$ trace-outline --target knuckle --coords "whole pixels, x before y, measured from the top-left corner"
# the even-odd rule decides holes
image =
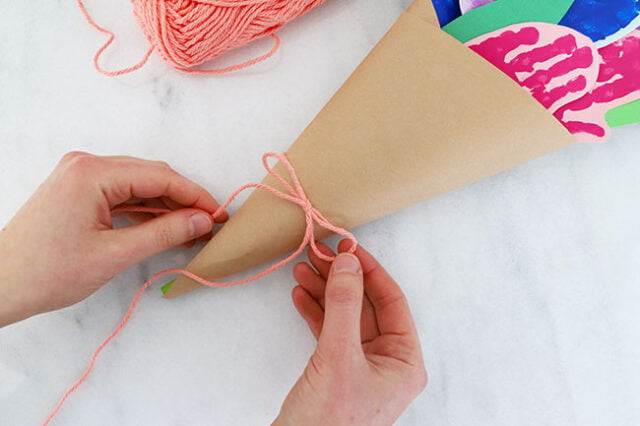
[[[387,294],[379,298],[379,303],[381,306],[404,305],[408,304],[405,294],[398,292],[400,293]]]
[[[358,290],[349,285],[348,280],[336,280],[339,282],[334,281],[333,285],[328,285],[326,290],[325,299],[330,303],[341,305],[353,305],[359,303],[361,296]]]
[[[112,235],[106,235],[105,238],[100,241],[99,248],[94,251],[97,252],[102,252],[105,259],[110,259],[112,265],[116,265],[118,269],[125,269],[134,263],[138,261],[138,250],[135,246],[129,245],[123,245],[121,241]]]
[[[428,375],[426,369],[422,366],[415,375],[415,389],[418,394],[420,393],[427,387],[428,383]]]
[[[167,224],[163,224],[157,228],[156,233],[156,243],[161,247],[169,248],[179,243],[176,232],[172,227]]]
[[[90,171],[94,169],[98,160],[98,157],[87,153],[79,152],[72,152],[65,155],[62,160],[61,163],[65,165],[66,169],[73,172],[82,174]]]
[[[80,157],[86,155],[90,155],[86,153],[81,151],[71,151],[64,154],[61,158],[60,163],[63,164],[67,163],[73,160],[78,157]]]
[[[424,365],[419,365],[421,366],[416,366],[409,372],[409,376],[406,385],[409,390],[416,396],[420,394],[427,387],[428,381],[428,375]]]
[[[164,161],[155,161],[154,164],[155,164],[160,168],[167,170],[172,170],[172,169],[168,162]]]

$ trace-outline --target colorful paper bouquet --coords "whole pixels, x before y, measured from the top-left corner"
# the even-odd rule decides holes
[[[415,0],[286,153],[313,205],[335,225],[349,229],[374,220],[447,191],[466,185],[578,141],[606,141],[611,126],[640,122],[640,32],[631,26],[638,26],[638,2],[560,0],[434,1],[439,18],[467,12],[442,27],[429,0]],[[304,216],[298,207],[262,191],[255,191],[186,269],[209,280],[217,280],[280,257],[296,248],[305,232]],[[173,298],[200,286],[194,281],[181,275],[165,294]],[[600,27],[582,25],[592,16],[610,16]],[[268,176],[263,183],[280,189],[281,184]],[[317,229],[316,238],[323,239],[328,233]],[[606,13],[600,9],[607,3]]]

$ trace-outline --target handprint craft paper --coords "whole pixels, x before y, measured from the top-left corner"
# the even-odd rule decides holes
[[[578,32],[562,26],[540,23],[530,23],[511,26],[480,37],[467,43],[468,47],[482,56],[527,90],[561,122],[580,142],[604,142],[611,132],[604,116],[611,109],[640,98],[640,31],[635,31],[621,40],[597,50],[593,41]]]
[[[607,140],[610,134],[610,129],[605,117],[608,111],[617,107],[640,99],[640,30],[636,30],[626,37],[614,43],[599,49],[602,60],[596,85],[583,97],[567,105],[556,111],[555,115],[578,140],[586,142],[599,142]]]
[[[469,48],[483,57],[523,87],[548,110],[552,112],[565,105],[584,96],[595,84],[600,64],[600,58],[595,48],[588,38],[578,32],[552,24],[538,23],[534,24],[517,24],[475,39],[467,44]]]

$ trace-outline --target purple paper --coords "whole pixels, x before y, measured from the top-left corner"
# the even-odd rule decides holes
[[[496,0],[459,0],[461,12],[464,14],[471,10],[495,1]]]

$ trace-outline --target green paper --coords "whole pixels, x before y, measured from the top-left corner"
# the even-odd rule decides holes
[[[499,0],[470,11],[461,16],[442,28],[446,32],[463,43],[467,42],[477,37],[514,24],[530,22],[544,22],[558,25],[575,0]]]
[[[173,284],[175,281],[175,279],[170,281],[161,287],[161,290],[163,295],[166,294],[166,293]]]
[[[618,127],[638,123],[640,123],[640,98],[638,100],[619,106],[608,111],[605,116],[606,120],[610,127]]]

